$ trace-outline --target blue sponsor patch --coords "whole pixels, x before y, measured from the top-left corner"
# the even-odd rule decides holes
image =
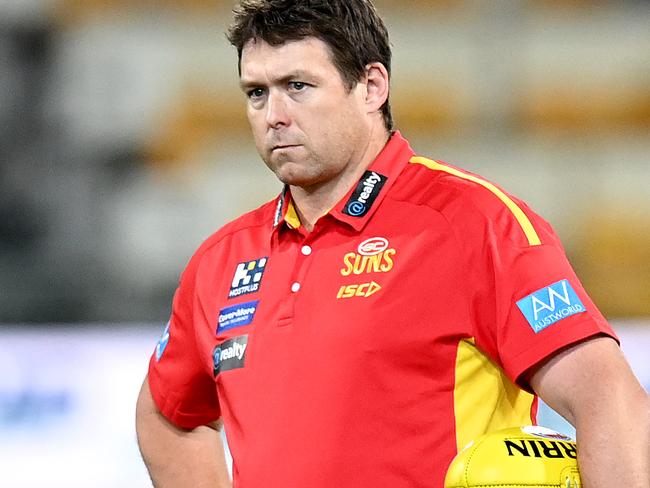
[[[168,322],[163,332],[163,333],[156,346],[155,353],[156,360],[159,361],[163,354],[165,349],[166,348],[170,338],[170,331],[169,333],[170,326],[170,322]]]
[[[259,301],[251,301],[221,309],[218,317],[217,334],[233,328],[247,325],[251,323],[254,317]]]
[[[532,328],[537,333],[563,319],[579,313],[585,312],[586,309],[569,282],[565,279],[537,291],[516,302],[519,308]]]

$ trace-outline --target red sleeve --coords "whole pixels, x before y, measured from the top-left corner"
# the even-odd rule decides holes
[[[475,251],[474,259],[481,257],[482,266],[476,266],[477,260],[468,270],[477,285],[477,292],[470,300],[477,345],[492,357],[504,370],[509,378],[524,388],[531,389],[523,381],[523,373],[567,346],[596,335],[605,334],[617,340],[614,332],[585,291],[568,260],[559,239],[548,223],[535,214],[520,201],[515,202],[525,212],[542,244],[532,244],[526,239],[512,213],[504,207],[486,223],[481,226],[482,244],[480,251]]]
[[[161,413],[171,422],[179,427],[189,429],[215,421],[221,416],[214,379],[210,370],[206,365],[210,361],[204,361],[197,345],[197,330],[200,313],[195,313],[196,303],[195,284],[200,255],[194,255],[183,274],[178,288],[174,296],[171,317],[166,330],[150,360],[148,379],[153,398]]]

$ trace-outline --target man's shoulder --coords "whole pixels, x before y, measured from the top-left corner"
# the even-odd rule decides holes
[[[247,232],[251,234],[262,233],[268,235],[272,232],[274,217],[277,206],[277,198],[267,202],[255,209],[245,213],[225,224],[206,239],[198,248],[195,253],[195,257],[202,255],[220,244],[234,235],[243,232]]]
[[[270,242],[270,234],[273,228],[274,218],[277,208],[277,199],[268,202],[253,210],[246,213],[224,225],[206,239],[202,243],[191,256],[181,275],[181,284],[186,283],[185,287],[193,287],[202,264],[208,262],[203,258],[214,257],[218,260],[220,251],[231,242],[231,238],[241,233],[247,233],[248,242],[255,241],[261,242],[262,236],[268,236]]]
[[[407,199],[417,204],[427,205],[440,210],[449,205],[461,205],[464,209],[469,205],[469,211],[475,205],[479,208],[484,208],[494,203],[503,203],[504,196],[514,198],[500,187],[486,178],[478,174],[441,160],[436,160],[421,156],[413,156],[403,174],[396,189],[398,194],[397,198]]]
[[[528,207],[526,203],[483,176],[440,160],[435,160],[420,156],[414,156],[405,170],[394,192],[394,198],[408,201],[413,204],[427,207],[444,215],[449,224],[462,226],[463,233],[470,232],[474,229],[484,234],[488,227],[493,230],[499,230],[502,235],[518,236],[524,231],[523,235],[528,244],[537,243],[538,239],[534,228],[536,224],[547,225],[544,221]]]

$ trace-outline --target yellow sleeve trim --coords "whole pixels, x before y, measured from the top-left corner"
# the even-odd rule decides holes
[[[421,164],[433,170],[441,171],[478,184],[487,189],[497,196],[508,208],[512,213],[520,225],[528,240],[530,246],[541,245],[541,241],[530,220],[517,204],[507,195],[501,190],[491,183],[475,176],[464,173],[456,169],[423,157],[415,156],[411,158],[410,163],[417,164]]]

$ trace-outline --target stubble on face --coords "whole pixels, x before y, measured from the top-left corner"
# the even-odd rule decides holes
[[[317,186],[330,179],[339,172],[339,165],[336,161],[348,161],[352,159],[354,151],[351,145],[340,140],[336,137],[331,137],[327,132],[322,132],[317,143],[322,141],[326,146],[313,148],[309,140],[300,140],[297,146],[280,148],[269,151],[262,158],[267,166],[282,183],[303,188],[308,191],[313,187]]]
[[[311,148],[309,142],[301,138],[297,140],[287,141],[274,130],[269,143],[262,141],[263,147],[258,149],[265,164],[276,176],[283,183],[295,186],[302,186],[318,180],[324,171],[324,164]]]

